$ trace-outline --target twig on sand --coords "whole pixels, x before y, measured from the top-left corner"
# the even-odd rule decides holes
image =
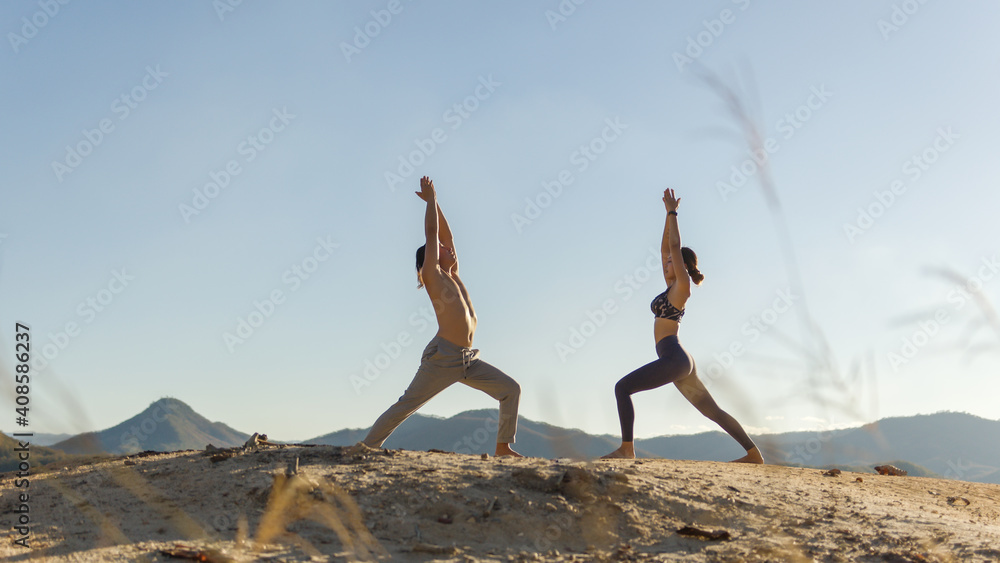
[[[677,534],[686,536],[697,537],[710,540],[728,540],[732,539],[731,534],[727,531],[723,530],[713,531],[706,531],[690,526],[686,526],[677,530]]]
[[[216,550],[212,549],[207,550],[194,548],[182,545],[178,545],[173,548],[159,550],[160,554],[174,558],[191,560],[210,563],[231,563],[236,560]]]

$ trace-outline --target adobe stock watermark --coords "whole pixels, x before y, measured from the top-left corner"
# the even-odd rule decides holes
[[[960,310],[972,300],[974,294],[982,290],[987,283],[1000,275],[1000,256],[995,254],[989,257],[983,257],[975,275],[966,279],[965,284],[955,284],[949,290],[946,296],[946,301],[952,307],[941,307],[928,317],[918,321],[916,330],[901,339],[899,346],[885,355],[894,373],[898,372],[900,367],[909,363],[937,336],[951,319],[951,314]]]
[[[793,294],[791,288],[777,289],[771,306],[752,316],[741,327],[742,338],[737,338],[730,343],[724,351],[713,353],[713,362],[709,364],[705,372],[707,376],[704,380],[706,385],[722,376],[728,368],[734,366],[737,359],[747,352],[749,346],[757,341],[777,323],[780,318],[794,307],[796,302],[800,300],[800,296]]]
[[[568,357],[583,348],[587,341],[591,338],[607,323],[610,318],[620,310],[620,305],[627,302],[652,279],[663,280],[661,255],[659,251],[650,247],[645,261],[633,270],[620,277],[611,285],[615,295],[621,297],[611,297],[602,301],[598,307],[584,311],[586,320],[568,328],[569,336],[565,342],[560,340],[554,343],[555,350],[561,361],[565,363]]]
[[[60,160],[53,160],[50,165],[59,183],[63,182],[66,175],[72,172],[80,166],[85,158],[94,152],[116,128],[116,120],[111,117],[105,117],[98,121],[97,125],[94,129],[85,128],[81,132],[83,138],[73,145],[67,145],[64,157]],[[160,70],[160,65],[146,67],[146,72],[138,84],[129,91],[122,94],[113,100],[110,105],[110,110],[119,123],[128,118],[148,96],[150,92],[156,89],[169,74]]]
[[[892,34],[897,32],[910,21],[910,18],[916,14],[929,0],[905,0],[899,3],[894,3],[888,19],[880,18],[877,22],[878,28],[885,41],[889,40]]]
[[[83,327],[91,324],[115,302],[120,294],[135,280],[135,276],[130,273],[124,268],[117,270],[113,270],[109,279],[99,290],[83,299],[74,310],[81,321],[68,321],[57,331],[46,335],[48,341],[42,344],[32,356],[31,363],[31,369],[37,372],[41,372],[64,351],[68,348],[71,342],[82,334]]]
[[[524,229],[538,219],[548,207],[563,194],[564,190],[574,183],[577,179],[571,167],[566,167],[558,172],[554,180],[542,181],[542,188],[533,196],[524,198],[525,204],[523,213],[511,212],[511,221],[518,234],[522,234]],[[581,145],[570,154],[569,159],[570,164],[575,166],[576,175],[586,171],[594,161],[607,151],[609,147],[617,141],[629,126],[621,122],[619,117],[605,119],[603,128],[599,134],[586,143]]]
[[[8,32],[8,39],[15,54],[19,53],[22,48],[26,45],[62,11],[62,6],[69,4],[71,0],[38,0],[37,5],[40,9],[29,16],[21,17],[19,32]]]
[[[233,12],[243,4],[243,0],[212,0],[212,7],[215,11],[218,17],[220,22],[224,22],[224,18],[229,14]]]
[[[397,157],[398,162],[397,171],[385,170],[384,177],[391,192],[396,192],[396,186],[413,175],[417,168],[423,164],[429,157],[435,153],[439,146],[448,140],[448,136],[444,129],[439,127],[432,130],[427,137],[414,139],[415,149],[406,154],[402,154]],[[494,80],[492,75],[478,76],[478,83],[470,94],[444,111],[442,115],[442,120],[449,125],[452,131],[456,131],[480,108],[480,104],[491,98],[501,83]]]
[[[679,51],[673,51],[672,58],[679,72],[683,72],[684,67],[699,59],[705,52],[725,31],[727,27],[735,23],[738,14],[745,11],[750,5],[750,0],[731,0],[739,9],[738,13],[728,8],[721,10],[716,18],[702,21],[703,30],[687,37],[687,42],[683,53]]]
[[[943,476],[946,479],[963,480],[966,476],[974,467],[974,462],[963,460],[961,457],[956,460],[948,460],[947,463],[948,467]]]
[[[330,236],[317,237],[315,245],[311,252],[284,271],[280,279],[287,292],[279,287],[274,289],[262,300],[254,300],[251,311],[244,316],[237,317],[235,329],[231,332],[227,331],[223,333],[222,338],[230,354],[235,353],[237,347],[246,343],[264,323],[272,317],[280,306],[286,303],[288,296],[298,291],[306,280],[316,273],[322,265],[332,257],[333,251],[340,247],[340,244],[332,241]]]
[[[370,11],[371,19],[362,25],[354,27],[355,34],[350,42],[341,41],[340,48],[347,62],[351,63],[353,57],[361,54],[363,50],[369,46],[374,38],[380,35],[393,21],[393,17],[401,13],[405,7],[401,0],[389,0],[384,9]]]
[[[81,475],[81,480],[74,482],[72,492],[87,500],[92,504],[96,504],[96,500],[102,497],[101,491],[106,493],[109,489],[108,486],[116,481],[113,475],[107,467],[91,466],[93,469],[86,473]]]
[[[238,144],[235,150],[242,159],[232,158],[218,170],[211,170],[208,175],[210,180],[200,188],[194,188],[191,203],[181,203],[178,207],[181,216],[185,223],[190,223],[192,218],[205,211],[212,202],[219,197],[223,190],[229,187],[233,180],[243,172],[243,166],[250,163],[274,141],[278,133],[285,130],[296,116],[288,112],[287,107],[279,109],[273,108],[271,117],[267,124]]]
[[[803,443],[796,445],[791,454],[786,454],[788,463],[801,465],[805,465],[821,452],[826,444],[833,438],[834,428],[832,422],[824,429],[818,431]]]
[[[483,447],[496,443],[496,434],[499,428],[499,410],[491,410],[489,416],[484,420],[482,425],[478,427],[458,441],[455,442],[452,448],[455,453],[464,454],[476,454],[483,453]]]
[[[218,534],[225,534],[230,531],[235,531],[239,529],[240,523],[240,519],[245,517],[239,504],[235,502],[230,502],[223,506],[217,508],[222,508],[225,512],[214,515],[211,520],[211,526]]]
[[[414,343],[414,336],[423,333],[436,322],[436,316],[432,307],[422,306],[408,317],[408,322],[413,331],[409,330],[400,331],[395,338],[380,343],[379,350],[371,358],[366,358],[360,372],[349,374],[349,380],[356,394],[360,396],[364,388],[373,384],[381,375],[387,371],[404,350]]]
[[[586,2],[586,0],[560,0],[554,11],[551,9],[545,11],[544,15],[551,29],[555,32],[557,25],[567,21],[569,17],[576,13],[577,8]]]
[[[167,421],[166,414],[176,414],[174,403],[161,403],[153,408],[149,416],[143,418],[138,424],[134,424],[127,430],[120,435],[119,440],[120,447],[127,453],[133,453],[143,451],[143,443],[148,438],[156,431],[160,424]]]
[[[557,546],[556,542],[560,540],[564,534],[569,535],[574,535],[574,527],[575,522],[572,515],[564,511],[558,511],[545,518],[549,522],[544,527],[535,529],[535,536],[534,547],[537,552],[547,552]]]
[[[913,185],[946,153],[951,149],[960,137],[950,126],[939,128],[933,141],[924,149],[908,158],[901,167],[901,172],[906,179],[897,178],[891,182],[887,190],[873,190],[872,201],[864,206],[857,208],[858,214],[853,222],[843,224],[843,229],[846,237],[852,245],[862,235],[870,230],[878,219],[883,216],[908,189]]]
[[[723,202],[727,202],[730,196],[736,193],[752,179],[766,163],[772,155],[780,151],[782,145],[776,137],[772,136],[764,139],[760,146],[755,149],[747,149],[748,157],[738,164],[731,167],[729,177],[725,180],[716,181],[715,186]],[[791,140],[801,128],[812,119],[817,112],[824,107],[833,96],[833,92],[828,91],[825,84],[810,87],[810,93],[804,102],[791,112],[786,112],[775,124],[775,129],[784,141]]]

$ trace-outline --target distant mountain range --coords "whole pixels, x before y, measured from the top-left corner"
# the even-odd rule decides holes
[[[0,472],[9,472],[17,471],[20,462],[18,449],[20,440],[25,438],[13,438],[0,433]],[[28,446],[29,452],[29,464],[33,467],[63,460],[70,457],[68,454],[32,443]]]
[[[467,411],[448,418],[443,418],[414,414],[403,423],[387,440],[383,447],[391,449],[402,448],[416,450],[438,449],[471,454],[494,453],[496,438],[498,410]],[[519,417],[516,448],[522,454],[535,457],[554,458],[562,457],[583,458],[594,458],[612,451],[619,445],[620,440],[610,435],[590,435],[580,430],[564,428]],[[369,429],[345,429],[308,440],[306,444],[351,445],[363,439]],[[647,455],[659,455],[649,451]]]
[[[102,431],[86,433],[52,444],[51,448],[72,454],[93,454],[97,453],[128,454],[147,450],[160,451],[171,451],[191,449],[204,449],[209,442],[218,447],[230,447],[244,444],[250,435],[239,432],[220,422],[212,422],[199,414],[182,401],[172,398],[164,398],[153,403],[141,413],[115,426]]]
[[[1000,484],[1000,422],[961,413],[942,413],[885,419],[863,427],[822,432],[798,432],[753,436],[770,464],[869,470],[876,464],[889,463],[906,469],[914,476],[924,475]],[[130,419],[106,430],[78,435],[51,445],[52,453],[85,454],[103,453],[126,454],[147,450],[166,451],[203,448],[210,443],[220,448],[242,445],[249,436],[220,422],[209,421],[180,400],[165,397]],[[494,452],[497,423],[497,410],[473,410],[445,418],[415,414],[405,421],[383,445],[392,449],[424,450],[435,449],[474,454]],[[590,435],[580,430],[568,429],[519,417],[516,450],[532,457],[594,459],[619,446],[619,437],[611,435]],[[740,457],[744,452],[732,438],[721,432],[708,432],[695,435],[665,436],[640,440],[636,444],[639,457],[726,461]],[[351,445],[363,439],[368,429],[344,429],[305,441],[310,444]],[[8,466],[8,440],[0,441],[0,471]],[[33,443],[32,452],[40,448]]]
[[[72,434],[60,433],[56,434],[46,433],[35,433],[32,437],[32,444],[40,446],[51,446],[51,445],[62,441],[72,437]]]
[[[811,431],[753,436],[769,463],[814,467],[864,468],[870,472],[874,465],[888,463],[899,466],[916,476],[935,476],[980,482],[1000,484],[1000,422],[961,413],[944,413],[885,419],[863,427],[822,432]],[[383,447],[418,450],[439,449],[464,453],[494,453],[497,410],[466,411],[447,419],[414,414],[387,439]],[[591,435],[579,430],[562,428],[520,417],[515,448],[524,455],[549,458],[566,457],[593,459],[611,451],[620,444],[620,436]],[[638,456],[710,461],[725,461],[741,457],[744,452],[732,438],[721,432],[707,432],[695,435],[664,436],[636,441]],[[368,429],[346,429],[311,439],[305,443],[337,445],[351,445],[363,439]]]

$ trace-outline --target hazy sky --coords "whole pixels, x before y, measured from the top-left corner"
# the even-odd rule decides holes
[[[522,385],[521,415],[595,433],[618,433],[613,387],[619,378],[655,357],[649,301],[665,288],[656,258],[663,222],[662,189],[677,189],[682,242],[697,250],[706,280],[689,301],[680,336],[717,401],[754,433],[845,425],[890,416],[953,410],[999,419],[1000,328],[993,308],[1000,304],[1000,135],[1000,45],[995,38],[1000,5],[992,1],[707,2],[354,2],[69,2],[35,0],[1,4],[0,107],[0,358],[4,366],[2,431],[16,431],[13,386],[15,322],[31,326],[30,430],[73,433],[113,426],[164,395],[179,398],[210,419],[284,440],[304,439],[346,427],[368,427],[408,386],[435,325],[426,321],[429,299],[416,285],[412,254],[422,242],[424,205],[413,193],[422,174],[431,176],[456,237],[462,272],[480,319],[474,347]],[[670,386],[635,396],[637,437],[715,429]],[[744,137],[721,97],[698,75],[707,71],[737,92],[761,130],[782,219],[776,222]],[[497,404],[481,392],[455,385],[419,411],[440,417]],[[781,245],[790,241],[798,268],[787,269]]]

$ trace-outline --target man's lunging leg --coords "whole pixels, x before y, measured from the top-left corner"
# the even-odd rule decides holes
[[[370,447],[379,448],[396,428],[418,409],[440,392],[455,382],[449,371],[429,369],[422,363],[410,385],[396,403],[384,412],[376,421],[363,442]]]
[[[509,445],[515,441],[519,403],[520,391],[520,385],[514,380],[495,367],[478,359],[474,359],[466,370],[466,376],[460,382],[484,392],[500,402],[496,452],[496,456],[507,455],[521,457]]]

